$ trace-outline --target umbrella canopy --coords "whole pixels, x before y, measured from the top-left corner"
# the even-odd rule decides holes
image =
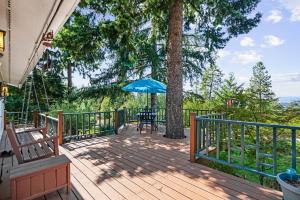
[[[127,85],[122,88],[125,91],[131,92],[146,93],[166,93],[166,85],[160,82],[150,78],[151,79],[143,79],[135,81]]]

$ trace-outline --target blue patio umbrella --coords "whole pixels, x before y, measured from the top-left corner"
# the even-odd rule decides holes
[[[156,80],[149,78],[147,79],[141,79],[133,82],[127,85],[122,88],[124,91],[142,93],[147,93],[147,107],[148,105],[148,93],[166,93],[166,85]]]

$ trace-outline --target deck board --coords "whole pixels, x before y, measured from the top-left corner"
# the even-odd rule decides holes
[[[163,135],[146,133],[139,135],[135,127],[130,127],[126,130],[117,135],[101,137],[83,140],[65,144],[60,147],[60,153],[64,154],[72,160],[71,171],[72,192],[68,197],[65,190],[60,190],[42,197],[41,199],[80,199],[103,199],[120,200],[127,199],[132,200],[136,199],[153,200],[161,199],[165,200],[204,199],[250,199],[269,200],[282,199],[282,193],[247,181],[237,177],[217,171],[196,163],[189,162],[189,143],[188,139],[178,140],[173,140],[162,137]],[[6,188],[10,186],[4,183],[8,181],[9,174],[9,170],[16,162],[14,157],[0,157],[1,172],[3,169],[5,180],[0,186],[0,200],[9,198],[6,193],[6,198],[2,198],[2,188]]]

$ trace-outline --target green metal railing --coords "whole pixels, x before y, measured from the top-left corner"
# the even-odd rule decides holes
[[[62,133],[64,141],[68,141],[73,140],[93,137],[98,136],[102,136],[111,134],[116,133],[118,128],[122,126],[125,123],[124,110],[116,110],[118,111],[99,112],[93,112],[71,113],[63,113],[63,128]],[[116,112],[118,113],[118,120],[116,125]]]
[[[6,121],[8,122],[12,122],[16,125],[18,125],[24,123],[23,121],[25,121],[22,118],[22,112],[6,112]],[[32,122],[32,118],[31,115],[28,116],[29,118],[28,122]]]
[[[214,112],[210,110],[206,110],[188,109],[183,109],[183,120],[185,128],[190,126],[190,113],[194,112],[195,113],[198,115],[206,115],[214,113]],[[146,111],[145,108],[127,108],[126,110],[126,114],[127,118],[126,121],[127,123],[134,122],[138,122],[138,118],[137,114],[141,112],[145,112]],[[148,109],[147,111],[155,112],[156,114],[156,118],[155,120],[157,124],[165,124],[166,122],[166,109],[164,108],[157,108],[154,110]]]
[[[263,176],[271,177],[275,177],[278,172],[285,171],[286,169],[291,167],[295,169],[299,162],[299,154],[300,146],[297,137],[300,127],[251,122],[239,121],[225,119],[224,115],[208,115],[196,117],[196,144],[195,158],[202,158],[226,165],[236,168],[256,173]]]

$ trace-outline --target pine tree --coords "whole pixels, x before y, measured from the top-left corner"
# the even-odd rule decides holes
[[[225,79],[222,85],[216,92],[216,97],[214,102],[215,106],[215,109],[222,111],[222,112],[225,111],[230,112],[228,111],[232,110],[227,104],[228,101],[232,101],[233,105],[232,104],[232,108],[241,108],[244,103],[244,94],[243,96],[244,89],[243,84],[239,84],[236,79],[233,73],[230,73],[228,78]]]
[[[209,101],[213,99],[215,96],[216,91],[220,88],[222,84],[222,80],[223,74],[221,70],[215,65],[210,65],[209,67],[205,69],[203,75],[202,80],[200,86],[201,93],[204,99]]]
[[[264,118],[269,112],[276,101],[275,95],[273,91],[272,90],[272,84],[271,77],[268,72],[266,68],[262,62],[258,62],[253,68],[253,73],[250,82],[249,88],[247,92],[249,97],[248,102],[248,106],[252,112],[254,117],[256,121],[261,120],[265,119]]]

